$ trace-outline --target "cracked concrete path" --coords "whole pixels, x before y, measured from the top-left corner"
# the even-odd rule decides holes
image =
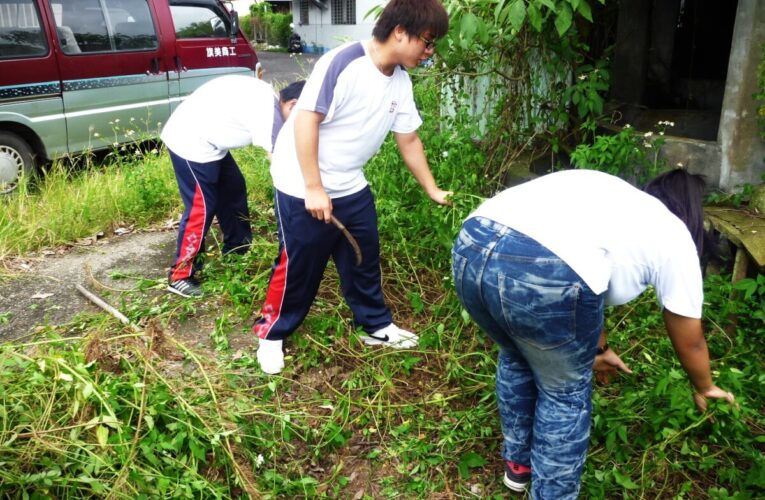
[[[15,258],[10,262],[11,274],[0,279],[0,341],[6,341],[24,336],[40,325],[65,323],[81,311],[98,311],[99,309],[84,298],[74,287],[78,283],[88,287],[89,274],[99,282],[110,288],[119,289],[131,288],[134,284],[134,280],[115,280],[111,278],[112,273],[118,272],[150,279],[164,279],[173,256],[177,230],[153,232],[138,232],[95,241],[86,246],[75,246],[65,251],[48,251],[28,257]]]

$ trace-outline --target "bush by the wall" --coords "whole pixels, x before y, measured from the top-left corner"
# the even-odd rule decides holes
[[[271,45],[287,46],[289,37],[291,33],[292,14],[273,13],[270,4],[263,2],[254,4],[250,8],[250,23],[253,41],[260,42],[264,41]]]
[[[278,45],[283,47],[287,46],[289,37],[292,30],[291,26],[292,20],[292,14],[278,14],[274,13],[267,16],[266,20],[267,32],[267,42],[272,45]]]

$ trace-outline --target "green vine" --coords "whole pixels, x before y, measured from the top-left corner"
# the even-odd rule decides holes
[[[442,65],[446,100],[445,107],[458,108],[467,101],[476,100],[475,89],[479,87],[484,109],[471,102],[476,119],[485,122],[482,147],[487,153],[487,162],[478,169],[492,181],[501,182],[507,172],[509,164],[525,151],[553,150],[570,152],[583,136],[591,137],[595,120],[603,113],[605,93],[608,89],[610,77],[607,52],[593,60],[588,39],[593,29],[593,10],[602,9],[607,0],[459,0],[444,0],[451,19],[450,31],[438,45],[439,61]]]

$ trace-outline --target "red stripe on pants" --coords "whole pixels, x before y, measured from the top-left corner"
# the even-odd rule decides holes
[[[261,339],[265,339],[273,326],[279,318],[286,288],[288,256],[285,247],[279,255],[279,263],[275,268],[269,284],[269,287],[261,313],[263,320],[258,322],[253,329],[255,334]]]
[[[178,260],[174,265],[172,274],[170,280],[173,281],[189,278],[193,271],[193,263],[199,251],[204,235],[204,228],[206,216],[206,207],[203,195],[199,184],[197,182],[192,206],[184,231],[182,239],[183,243],[180,250]]]

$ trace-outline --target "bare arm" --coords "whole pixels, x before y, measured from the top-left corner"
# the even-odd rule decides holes
[[[665,326],[681,364],[686,372],[695,390],[694,397],[697,406],[703,411],[706,407],[706,398],[723,398],[733,403],[734,398],[732,394],[721,389],[714,384],[711,375],[709,354],[700,319],[686,317],[673,313],[665,308],[663,312]]]
[[[306,188],[305,201],[306,210],[310,212],[313,217],[328,223],[332,212],[332,205],[331,200],[324,189],[321,179],[318,158],[319,126],[324,117],[321,113],[305,110],[298,110],[295,121],[295,140],[297,156]]]
[[[394,133],[395,139],[404,161],[407,166],[428,196],[435,202],[443,205],[448,203],[447,197],[454,193],[442,190],[437,185],[429,168],[421,140],[416,132],[406,133]]]

